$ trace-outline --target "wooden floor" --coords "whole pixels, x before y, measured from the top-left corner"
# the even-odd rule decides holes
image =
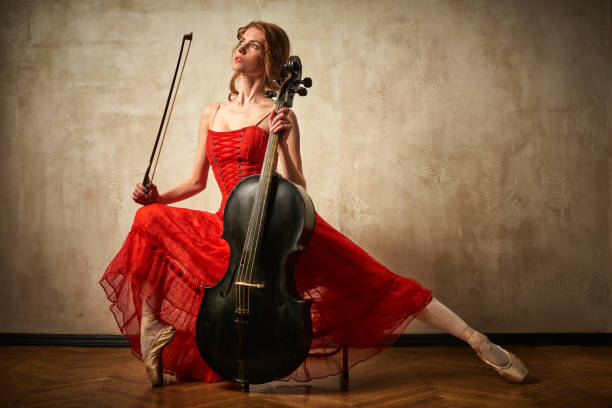
[[[517,346],[507,348],[520,356],[532,370],[526,384],[518,385],[507,382],[482,363],[468,347],[395,347],[351,369],[349,387],[346,392],[340,391],[340,377],[331,377],[306,383],[276,382],[252,387],[250,394],[242,393],[230,382],[207,384],[196,382],[175,383],[159,388],[150,387],[143,367],[128,349],[69,347],[2,346],[0,350],[0,407],[7,407],[216,407],[459,407],[569,407],[573,408],[612,407],[612,347],[550,346]]]

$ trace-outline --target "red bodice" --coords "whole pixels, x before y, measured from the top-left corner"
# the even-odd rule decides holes
[[[241,129],[224,132],[209,130],[206,146],[207,156],[211,165],[216,180],[223,196],[218,214],[222,214],[229,195],[236,184],[247,176],[260,173],[265,155],[268,139],[268,133],[259,126],[250,126]]]

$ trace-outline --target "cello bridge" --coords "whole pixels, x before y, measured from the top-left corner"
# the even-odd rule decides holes
[[[264,284],[256,284],[239,281],[234,283],[236,284],[234,285],[241,286],[251,287],[258,288],[264,288]]]

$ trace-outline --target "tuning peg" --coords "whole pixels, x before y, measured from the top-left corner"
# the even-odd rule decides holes
[[[312,85],[312,79],[309,77],[307,77],[300,81],[301,85],[302,83],[306,88],[310,88]]]
[[[307,94],[307,89],[305,88],[298,88],[297,93],[301,96],[306,96]]]
[[[265,92],[265,96],[268,98],[274,98],[278,96],[278,93],[274,91],[270,90],[266,90]]]

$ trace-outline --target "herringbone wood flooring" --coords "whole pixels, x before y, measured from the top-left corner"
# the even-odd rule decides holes
[[[251,393],[242,393],[230,382],[207,384],[196,382],[173,383],[160,388],[151,388],[141,363],[126,349],[70,347],[24,347],[0,346],[0,407],[11,407],[245,407],[497,407],[569,407],[573,408],[612,407],[612,347],[550,346],[517,346],[508,348],[523,359],[532,371],[526,384],[518,385],[507,382],[482,363],[468,347],[420,347],[392,348],[350,370],[349,391],[340,391],[340,377],[331,377],[306,383],[276,382],[251,387]]]

